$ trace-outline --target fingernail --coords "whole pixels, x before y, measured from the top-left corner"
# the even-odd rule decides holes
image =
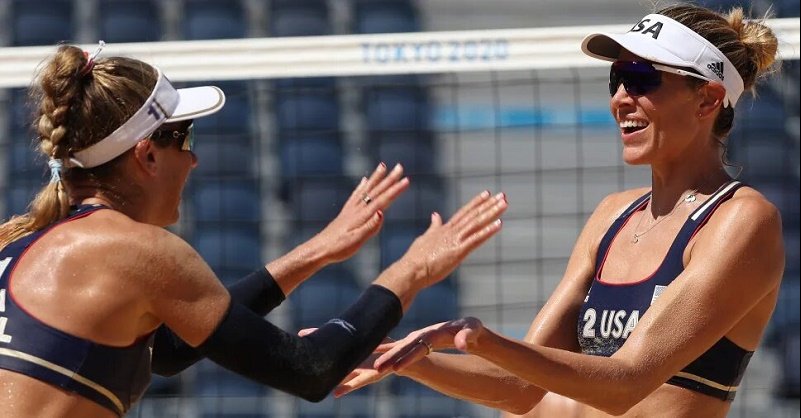
[[[497,225],[500,225],[498,226],[502,225],[502,221],[501,219],[497,219],[494,223]]]
[[[360,185],[362,185],[367,182],[367,178],[366,177],[362,177],[360,183]]]
[[[402,168],[401,164],[397,162],[393,168],[393,172],[397,172],[401,170]]]
[[[490,191],[488,190],[484,190],[481,194],[480,196],[484,198],[489,197],[490,195]]]
[[[382,210],[379,210],[376,212],[379,217],[379,218],[383,218],[384,215],[383,214]]]
[[[504,200],[505,198],[505,193],[503,192],[501,192],[497,194],[496,193],[495,198],[498,200]]]
[[[376,169],[386,168],[386,164],[382,161],[383,162],[380,162]]]

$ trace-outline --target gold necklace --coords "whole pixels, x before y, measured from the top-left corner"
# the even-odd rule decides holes
[[[640,238],[651,230],[665,219],[671,216],[681,204],[683,200],[683,202],[689,204],[697,200],[697,189],[687,194],[684,199],[677,202],[675,206],[671,210],[668,214],[659,219],[643,232],[637,233],[643,219],[646,215],[646,210],[643,210],[643,213],[634,229],[632,243],[638,243]]]

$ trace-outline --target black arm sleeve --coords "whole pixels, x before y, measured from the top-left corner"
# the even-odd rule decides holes
[[[357,301],[338,318],[329,321],[312,334],[302,337],[287,333],[240,305],[234,303],[217,329],[199,348],[206,356],[222,366],[261,383],[313,402],[321,401],[353,369],[371,353],[402,317],[402,306],[396,295],[385,288],[375,285],[368,288]]]
[[[264,267],[246,276],[228,287],[232,301],[242,305],[258,315],[263,316],[282,303],[285,297],[283,292],[269,272]],[[156,330],[153,346],[153,351],[151,367],[154,373],[165,376],[175,375],[200,360],[203,356],[197,349],[187,344],[177,336],[167,327],[163,325]]]

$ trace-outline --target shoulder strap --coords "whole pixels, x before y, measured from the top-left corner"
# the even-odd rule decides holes
[[[600,268],[605,256],[612,241],[617,234],[632,214],[643,207],[650,200],[651,192],[649,191],[634,201],[626,210],[622,212],[609,228],[602,239],[597,250],[595,264],[596,274]]]
[[[741,187],[744,183],[734,180],[723,185],[704,202],[699,208],[692,212],[680,230],[676,238],[669,249],[666,259],[675,264],[675,267],[683,271],[683,253],[692,238],[706,223],[721,204],[732,197],[736,190]]]

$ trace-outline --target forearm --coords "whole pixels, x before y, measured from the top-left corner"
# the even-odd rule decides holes
[[[475,345],[470,348],[470,352],[486,359],[547,391],[554,392],[612,414],[619,414],[626,411],[654,389],[653,384],[645,374],[629,361],[614,357],[591,356],[559,349],[529,344],[505,338],[485,328]]]
[[[269,263],[265,266],[280,287],[284,294],[288,296],[293,290],[311,276],[330,263],[326,246],[321,244],[313,238],[294,248],[294,249],[285,255]]]
[[[264,316],[281,303],[285,298],[283,291],[267,270],[261,268],[248,275],[227,287],[233,303],[241,304],[260,316]],[[189,345],[174,334],[166,325],[162,325],[155,333],[151,366],[154,373],[165,376],[175,375],[200,360],[203,356],[197,349]]]
[[[446,395],[517,414],[524,414],[533,408],[542,398],[546,392],[540,388],[481,357],[470,355],[459,355],[439,353],[431,353],[431,355],[396,373],[412,379]]]
[[[311,401],[322,400],[353,368],[367,357],[399,321],[402,315],[400,303],[396,296],[381,287],[373,286],[367,289],[360,299],[338,318],[330,321],[308,336],[300,337],[283,331],[241,306],[234,303],[215,331],[199,348],[202,353],[217,363],[246,377]]]

